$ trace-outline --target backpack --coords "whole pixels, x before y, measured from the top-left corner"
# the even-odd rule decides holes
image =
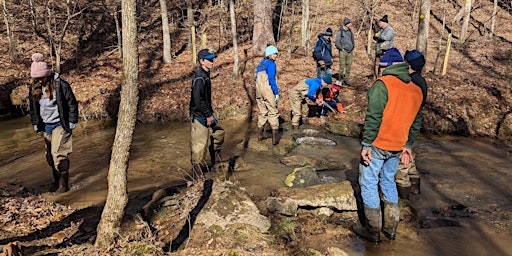
[[[312,56],[315,61],[317,61],[322,60],[317,58],[316,59],[316,55],[315,52],[319,51],[321,52],[321,56],[323,56],[325,49],[324,45],[323,43],[319,45],[318,43],[316,44],[315,45],[313,49]],[[319,48],[320,46],[321,48],[321,49]]]

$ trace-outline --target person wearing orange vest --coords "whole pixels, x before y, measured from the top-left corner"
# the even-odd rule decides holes
[[[367,225],[355,228],[356,233],[369,241],[376,242],[380,241],[381,230],[388,239],[395,240],[396,230],[399,220],[400,208],[398,204],[398,194],[394,178],[400,161],[407,165],[412,159],[411,148],[421,128],[421,108],[423,97],[421,89],[411,81],[408,63],[403,63],[403,59],[397,48],[390,48],[380,60],[380,65],[386,67],[382,76],[373,83],[366,96],[368,103],[366,114],[359,172],[359,180],[366,221],[361,221]],[[382,218],[381,205],[379,193],[379,186],[383,195],[384,207],[384,218]]]

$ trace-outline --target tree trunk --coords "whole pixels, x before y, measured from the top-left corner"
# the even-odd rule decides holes
[[[10,28],[9,18],[9,13],[6,6],[6,1],[4,0],[2,1],[3,7],[4,21],[5,27],[6,25],[6,30],[8,42],[8,51],[11,62],[14,62],[16,59],[16,46],[12,32]]]
[[[163,59],[164,63],[168,64],[171,63],[172,58],[171,57],[171,42],[170,35],[169,22],[167,12],[168,12],[166,2],[166,0],[160,0],[161,17],[162,21],[163,43]]]
[[[291,56],[293,45],[293,31],[295,16],[295,0],[291,0],[292,4],[292,21],[290,25],[289,38],[289,44],[288,53],[288,57],[292,57]]]
[[[230,6],[229,4],[230,11],[231,27],[234,56],[233,55],[234,59],[233,72],[234,77],[238,77],[239,71],[239,57],[238,50],[237,37],[236,22],[235,11],[234,0],[230,0]]]
[[[302,3],[302,18],[301,37],[301,46],[303,47],[304,51],[307,51],[307,49],[309,38],[309,33],[308,35],[309,29],[308,30],[309,24],[309,0],[303,0]]]
[[[133,138],[133,134],[135,126],[138,101],[138,60],[137,37],[136,8],[136,0],[122,0],[123,56],[123,75],[121,97],[116,133],[112,150],[108,176],[108,192],[106,201],[97,230],[97,236],[94,246],[104,248],[113,244],[119,231],[126,204],[128,200],[127,191],[127,172],[129,156],[129,152]]]
[[[267,45],[275,45],[275,40],[273,35],[272,18],[272,1],[268,0],[254,0],[254,18],[253,41],[253,52],[255,56],[262,56],[264,52]]]
[[[466,36],[470,19],[471,11],[471,0],[465,0],[464,13],[464,14],[463,22],[461,30],[460,39],[463,42],[465,42],[466,38]]]
[[[492,38],[494,34],[495,21],[496,19],[497,9],[498,1],[496,0],[494,0],[493,6],[493,10],[491,20],[490,30],[489,33],[489,37]]]
[[[430,12],[431,2],[430,0],[421,0],[421,4],[418,18],[419,18],[418,28],[418,32],[416,45],[416,49],[421,52],[422,52],[426,59],[427,53],[427,45],[429,33]]]

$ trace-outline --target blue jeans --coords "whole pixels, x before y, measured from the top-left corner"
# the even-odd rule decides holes
[[[323,69],[323,70],[319,67],[317,67],[317,78],[322,78],[326,76],[331,76],[332,78],[332,71],[330,67]]]
[[[392,203],[398,203],[398,195],[394,177],[397,171],[399,162],[399,158],[402,152],[400,151],[388,151],[377,148],[372,145],[371,148],[371,153],[372,159],[369,165],[367,166],[362,163],[360,164],[359,181],[361,189],[361,194],[365,207],[372,208],[380,208],[380,199],[378,189],[379,185],[385,201]]]
[[[337,109],[336,104],[337,102],[334,100],[325,100],[324,102],[330,106],[335,110]],[[326,106],[322,106],[322,108],[320,116],[326,116],[328,110],[331,110]]]

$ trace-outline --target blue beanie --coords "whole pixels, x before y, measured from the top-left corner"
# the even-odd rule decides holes
[[[328,75],[327,75],[323,77],[322,76],[322,80],[327,84],[332,84],[332,76]]]
[[[387,67],[392,65],[395,63],[401,63],[404,61],[403,60],[402,56],[397,48],[389,48],[381,58],[379,64],[379,65],[383,67]]]
[[[424,56],[420,51],[416,50],[410,50],[412,51],[407,50],[404,56],[404,58],[414,71],[421,71],[423,68],[425,64],[425,60]]]

